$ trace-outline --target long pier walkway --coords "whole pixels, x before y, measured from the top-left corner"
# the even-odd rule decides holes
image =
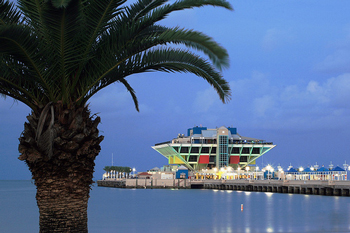
[[[158,179],[122,179],[114,180],[110,179],[108,180],[101,180],[97,181],[98,186],[125,188],[147,188],[151,189],[162,188],[196,189],[208,189],[231,190],[264,192],[287,193],[318,195],[339,196],[350,196],[350,181],[336,181],[294,180],[201,180],[179,179],[166,180]]]
[[[299,180],[297,181],[291,180],[233,180],[215,181],[204,181],[202,185],[206,189],[236,190],[247,191],[267,192],[286,193],[303,194],[318,195],[341,196],[350,196],[350,181],[313,181],[309,180],[305,181]]]

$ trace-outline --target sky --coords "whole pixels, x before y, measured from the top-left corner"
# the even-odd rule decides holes
[[[236,127],[239,135],[272,141],[277,146],[256,161],[259,167],[269,164],[275,166],[280,165],[285,169],[290,165],[297,167],[318,164],[327,166],[332,162],[335,166],[350,162],[349,144],[350,136],[350,19],[349,15],[350,1],[344,0],[286,0],[282,1],[264,0],[230,1],[235,11],[211,7],[206,7],[174,13],[160,23],[167,26],[178,26],[203,32],[212,37],[228,51],[230,58],[230,67],[222,71],[224,77],[230,84],[232,91],[232,99],[228,104],[223,104],[214,90],[205,80],[190,74],[171,74],[160,72],[151,72],[129,76],[128,81],[135,90],[139,100],[140,112],[136,111],[131,97],[122,85],[114,84],[103,90],[92,98],[89,105],[92,113],[96,113],[101,117],[100,132],[105,138],[101,145],[102,149],[96,160],[94,179],[100,179],[103,173],[103,167],[112,165],[134,167],[138,171],[144,171],[167,164],[167,159],[150,147],[157,143],[167,141],[177,137],[178,133],[186,134],[188,128],[201,125],[210,128],[225,126]],[[31,175],[25,163],[19,160],[18,141],[30,109],[10,98],[1,98],[0,106],[0,179],[30,179]]]

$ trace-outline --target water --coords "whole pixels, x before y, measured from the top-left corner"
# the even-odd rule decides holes
[[[208,190],[181,190],[119,189],[99,187],[92,188],[88,211],[90,233],[113,232],[140,232],[145,233],[152,232],[167,232],[171,233],[196,232],[204,233],[257,232],[350,232],[350,197],[336,197],[290,194],[266,193],[252,192]],[[35,186],[28,181],[0,181],[0,232],[38,232],[38,211],[35,200]],[[241,204],[245,205],[242,213]]]

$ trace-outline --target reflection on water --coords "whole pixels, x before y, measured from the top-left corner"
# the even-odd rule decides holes
[[[266,192],[265,194],[269,197],[270,197],[274,194],[271,192]]]
[[[350,232],[350,197],[335,197],[310,195],[288,194],[237,191],[209,190],[171,190],[153,189],[122,189],[93,187],[88,209],[89,225],[89,233],[112,232],[144,233],[153,232],[162,232],[181,233],[185,232],[216,233],[244,232],[248,233],[263,232]],[[38,211],[35,200],[35,186],[29,183],[4,183],[0,182],[0,232],[38,232]],[[243,203],[243,211],[240,210]]]

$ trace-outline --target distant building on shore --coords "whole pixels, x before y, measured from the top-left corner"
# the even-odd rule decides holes
[[[151,147],[168,159],[168,164],[182,165],[193,171],[198,171],[204,169],[232,167],[234,169],[241,169],[255,165],[257,159],[276,146],[271,142],[265,142],[265,140],[241,136],[237,132],[237,128],[225,127],[223,126],[219,128],[211,129],[196,126],[187,130],[187,137],[183,134],[178,134],[178,137],[166,142],[155,144],[156,145]]]

